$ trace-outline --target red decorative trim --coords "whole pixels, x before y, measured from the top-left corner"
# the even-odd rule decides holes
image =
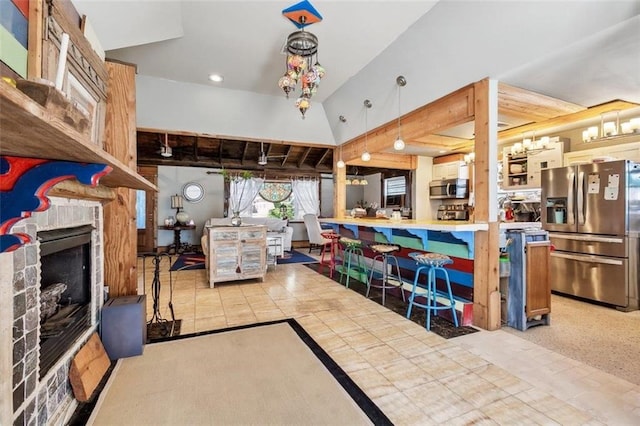
[[[31,216],[33,211],[43,211],[49,208],[50,201],[46,194],[56,184],[64,180],[75,178],[81,183],[95,187],[101,177],[109,173],[112,169],[109,165],[70,162],[5,156],[0,156],[0,252],[10,252],[29,242],[31,238],[26,234],[19,233],[9,234],[10,229],[20,220]]]

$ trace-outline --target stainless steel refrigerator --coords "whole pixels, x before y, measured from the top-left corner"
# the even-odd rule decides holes
[[[640,164],[624,160],[541,170],[541,219],[543,229],[547,230],[553,247],[551,254],[551,286],[554,291],[600,302],[626,310],[638,310],[640,286],[639,278],[640,188]]]

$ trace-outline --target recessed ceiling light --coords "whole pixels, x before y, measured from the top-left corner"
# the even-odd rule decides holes
[[[217,74],[210,74],[208,79],[214,82],[222,82],[224,79],[225,78],[221,75]]]

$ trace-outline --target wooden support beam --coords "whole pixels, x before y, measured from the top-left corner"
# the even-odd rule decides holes
[[[285,155],[281,163],[281,166],[284,166],[286,162],[293,150],[293,146],[289,146],[289,147],[286,154]]]
[[[220,141],[218,147],[218,161],[221,165],[222,163],[222,158],[223,160],[222,153],[222,147],[223,143],[224,142]]]
[[[474,294],[473,321],[475,325],[488,330],[500,329],[500,317],[501,307],[499,287],[499,225],[497,216],[497,177],[495,171],[497,167],[497,130],[498,108],[497,81],[485,79],[475,84],[475,162],[473,166],[475,203],[473,219],[477,223],[489,223],[489,230],[476,232],[475,237],[474,268]]]
[[[348,165],[367,167],[374,167],[395,169],[402,170],[414,170],[417,166],[417,157],[413,155],[399,154],[375,153],[371,153],[371,160],[367,162],[362,161],[359,157],[348,162]]]
[[[241,164],[244,165],[246,158],[249,144],[250,143],[245,141],[244,143],[243,152],[241,159]]]
[[[91,187],[87,185],[80,184],[77,180],[66,180],[58,183],[48,192],[48,196],[62,197],[76,199],[83,199],[97,201],[105,203],[115,200],[116,196],[114,189],[100,185],[95,187]]]
[[[34,80],[42,77],[42,63],[43,41],[44,28],[43,27],[43,6],[44,2],[40,1],[29,1],[28,43],[27,76],[30,79]]]
[[[330,148],[326,148],[319,161],[318,162],[316,167],[322,165],[326,159],[329,154],[334,150]],[[334,162],[335,164],[336,160],[334,157]]]
[[[541,131],[550,128],[568,125],[581,121],[599,117],[603,114],[610,113],[614,111],[622,111],[631,108],[636,108],[640,105],[620,100],[610,102],[592,107],[585,110],[535,123],[525,125],[501,131],[498,135],[499,141],[504,141],[513,138],[521,137],[524,134],[536,131]]]
[[[305,161],[312,149],[311,147],[307,147],[302,155],[301,155],[297,165],[298,168],[302,167],[301,166]]]
[[[333,166],[334,182],[334,192],[333,205],[334,207],[333,216],[337,218],[343,218],[346,210],[346,167],[338,168],[337,163],[338,159],[334,156]]]
[[[198,136],[194,136],[193,153],[193,155],[194,161],[198,162],[199,158],[198,152],[199,138]]]
[[[413,111],[401,117],[402,127],[402,133],[405,140],[414,140],[473,120],[474,108],[474,98],[473,85],[469,85]],[[397,124],[395,119],[373,130],[367,134],[367,148],[370,153],[378,153],[392,150],[397,134]],[[349,164],[364,152],[365,136],[361,135],[343,144],[343,160]]]
[[[510,117],[537,122],[546,120],[552,118],[582,111],[586,109],[585,107],[520,88],[511,86],[504,83],[499,83],[498,90],[498,97],[499,113]]]

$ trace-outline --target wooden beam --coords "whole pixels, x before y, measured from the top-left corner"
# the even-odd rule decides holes
[[[348,162],[348,165],[367,167],[374,167],[395,169],[402,170],[415,170],[417,166],[417,157],[413,155],[380,153],[373,153],[371,156],[371,160],[367,162],[362,161],[359,157]]]
[[[535,123],[525,125],[501,131],[497,134],[500,142],[508,139],[520,137],[524,134],[534,132],[540,132],[550,128],[568,125],[585,120],[597,118],[604,114],[616,111],[621,111],[640,106],[637,104],[619,100],[606,103],[577,112]]]
[[[291,153],[293,149],[293,146],[289,146],[286,154],[283,159],[281,163],[281,167],[284,166]]]
[[[299,169],[308,156],[312,149],[311,147],[307,147],[304,152],[301,156],[298,162],[297,166]]]
[[[249,144],[250,143],[245,141],[243,149],[243,151],[241,159],[241,164],[243,164],[243,166],[245,162],[248,149]]]
[[[43,41],[44,30],[43,25],[43,1],[29,1],[28,39],[28,47],[27,78],[34,80],[42,77],[42,63]]]
[[[499,113],[511,117],[537,122],[560,116],[575,113],[587,109],[582,106],[516,87],[508,85],[503,83],[499,83],[498,92],[498,97]]]
[[[55,185],[47,194],[51,196],[98,201],[103,203],[112,201],[116,199],[115,191],[111,188],[100,185],[93,187],[81,184],[76,180],[65,180]]]
[[[326,159],[329,154],[334,150],[330,148],[326,148],[319,161],[318,162],[316,167],[322,165]],[[334,157],[334,162],[336,161]]]
[[[402,133],[405,140],[414,140],[473,120],[474,108],[473,85],[469,85],[413,111],[401,117]],[[371,153],[383,152],[392,148],[397,135],[397,121],[393,120],[369,132],[366,139],[367,150]],[[361,135],[343,144],[343,160],[349,163],[359,157],[364,150],[365,136]]]
[[[199,146],[198,148],[199,142],[199,138],[198,136],[194,136],[193,155],[194,161],[198,162],[199,158],[198,152]]]

